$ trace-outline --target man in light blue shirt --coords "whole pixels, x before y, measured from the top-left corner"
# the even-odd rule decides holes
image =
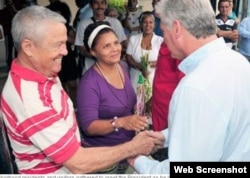
[[[239,23],[238,30],[240,38],[239,43],[239,52],[245,56],[248,60],[249,62],[250,60],[250,17],[245,17],[247,18],[244,18],[240,24]]]
[[[169,149],[169,159],[161,162],[160,162],[141,156],[128,160],[138,173],[149,174],[169,174],[169,163],[174,161],[181,162],[187,161],[191,162],[195,161],[202,162],[250,162],[250,69],[250,65],[243,55],[227,47],[223,38],[217,38],[216,33],[216,25],[214,19],[214,12],[209,1],[205,0],[165,0],[157,4],[156,11],[160,14],[161,20],[161,29],[163,30],[164,38],[173,58],[182,59],[179,68],[185,75],[177,87],[171,99],[169,115],[169,129],[162,132],[150,133],[152,137],[165,137],[165,142]]]
[[[87,4],[87,5],[83,7],[80,11],[80,15],[79,16],[80,20],[85,19],[91,18],[93,16],[93,12],[89,4]]]
[[[78,9],[74,20],[73,23],[74,28],[77,29],[77,26],[79,22],[83,19],[87,19],[92,17],[93,16],[93,12],[89,4],[90,1],[88,0],[75,0],[75,3],[79,9]]]

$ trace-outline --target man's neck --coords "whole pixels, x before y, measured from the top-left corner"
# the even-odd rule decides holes
[[[228,20],[228,16],[226,15],[220,15],[220,17],[223,21],[227,21]]]

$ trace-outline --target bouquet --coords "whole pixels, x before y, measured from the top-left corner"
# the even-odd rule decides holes
[[[148,69],[149,62],[148,57],[149,59],[149,54],[147,53],[141,57],[141,60],[142,72],[145,73],[147,72],[147,67]]]
[[[149,53],[144,54],[141,58],[141,60],[142,72],[144,76],[144,80],[145,96],[145,103],[150,100],[150,99],[152,95],[152,88],[150,82],[147,77],[147,70],[149,63]]]

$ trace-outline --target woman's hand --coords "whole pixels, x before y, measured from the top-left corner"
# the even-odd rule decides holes
[[[148,120],[147,116],[131,115],[132,116],[128,116],[120,118],[119,118],[115,121],[118,128],[123,128],[127,130],[131,130],[138,131],[145,130],[147,128],[148,124]]]
[[[148,70],[145,71],[141,70],[142,74],[144,78],[147,78],[150,73],[151,72],[146,71]]]
[[[156,63],[158,62],[154,61],[150,61],[149,64],[150,67],[152,68],[156,68]]]
[[[131,55],[127,54],[126,55],[126,59],[129,65],[130,66],[141,71],[142,70],[142,66],[141,63],[136,62],[132,57]]]

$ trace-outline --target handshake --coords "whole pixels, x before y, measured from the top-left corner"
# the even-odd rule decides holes
[[[159,149],[164,147],[165,138],[163,133],[161,132],[148,131],[144,131],[139,133],[130,141],[133,148],[134,154],[132,157],[128,158],[128,161],[132,167],[134,162],[134,161],[138,155],[145,155],[147,156],[151,154],[156,152]]]

